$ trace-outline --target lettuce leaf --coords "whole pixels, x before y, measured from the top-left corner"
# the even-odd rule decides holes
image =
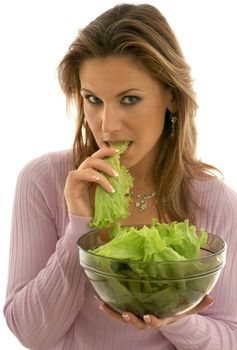
[[[141,228],[137,228],[133,226],[128,226],[124,227],[118,224],[112,226],[111,231],[111,236],[114,237],[111,241],[93,250],[93,253],[111,258],[120,259],[146,261],[170,261],[191,260],[199,257],[200,247],[206,243],[207,239],[207,233],[203,230],[197,235],[195,226],[190,226],[188,220],[181,222],[173,222],[169,224],[160,224],[155,219],[149,227],[145,225]]]
[[[104,227],[108,226],[112,223],[120,219],[127,218],[129,215],[129,204],[131,200],[130,192],[133,182],[133,180],[128,170],[124,166],[120,164],[120,156],[126,149],[128,145],[128,142],[123,142],[125,143],[111,145],[112,147],[118,149],[118,152],[115,156],[106,158],[106,161],[118,172],[119,176],[115,177],[104,174],[111,184],[115,190],[115,193],[110,193],[104,190],[101,186],[97,186],[95,196],[95,210],[94,217],[90,225],[93,227]]]
[[[90,251],[97,255],[112,258],[112,260],[106,259],[98,260],[97,271],[102,271],[106,274],[96,282],[95,275],[91,279],[93,284],[98,290],[99,295],[103,295],[103,300],[116,310],[127,310],[141,317],[146,313],[151,313],[160,317],[172,316],[175,312],[182,311],[184,306],[202,298],[215,276],[209,275],[194,279],[189,277],[195,273],[200,276],[211,269],[211,265],[192,260],[199,257],[201,247],[206,244],[208,235],[205,231],[201,230],[197,236],[195,226],[190,226],[188,220],[181,222],[173,222],[169,224],[160,224],[154,219],[151,225],[140,228],[127,226],[123,227],[117,223],[112,226],[112,240]],[[167,264],[158,264],[154,262],[170,262]],[[177,265],[175,261],[185,262]]]

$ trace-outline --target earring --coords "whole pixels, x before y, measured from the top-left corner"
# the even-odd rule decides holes
[[[171,124],[171,137],[173,138],[175,135],[175,125],[177,121],[177,112],[172,113],[174,112],[172,112],[170,116]]]

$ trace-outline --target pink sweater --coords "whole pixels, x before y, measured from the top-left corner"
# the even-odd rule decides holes
[[[150,329],[140,331],[107,316],[100,310],[98,302],[94,297],[94,293],[79,264],[77,242],[78,238],[89,230],[88,225],[90,218],[68,216],[63,192],[67,174],[73,167],[71,151],[65,151],[47,154],[31,162],[21,171],[17,184],[14,204],[11,241],[8,289],[4,313],[9,327],[22,344],[29,349],[42,350],[128,350],[191,350],[237,350],[237,195],[220,180],[211,180],[196,184],[203,203],[207,209],[202,218],[202,227],[210,232],[219,234],[228,244],[227,262],[218,282],[211,293],[215,303],[204,313],[191,316],[160,329]]]

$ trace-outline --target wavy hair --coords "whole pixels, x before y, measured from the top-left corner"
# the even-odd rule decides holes
[[[99,58],[111,56],[129,56],[144,66],[153,78],[167,87],[171,88],[176,101],[177,109],[177,118],[174,136],[171,136],[171,117],[170,112],[166,110],[164,130],[159,140],[159,150],[154,171],[157,182],[157,193],[162,200],[157,203],[160,219],[164,221],[171,220],[179,221],[187,218],[198,225],[197,208],[201,209],[191,179],[203,180],[215,175],[216,168],[197,159],[196,152],[197,133],[194,120],[197,108],[196,96],[194,90],[189,66],[186,62],[181,49],[174,33],[165,18],[156,7],[146,4],[142,5],[122,4],[114,7],[103,13],[78,33],[58,67],[58,74],[60,85],[67,98],[67,106],[73,104],[77,112],[77,128],[73,148],[74,161],[76,169],[82,161],[98,149],[93,135],[85,121],[83,109],[83,103],[80,93],[80,82],[79,69],[83,61],[90,58]]]

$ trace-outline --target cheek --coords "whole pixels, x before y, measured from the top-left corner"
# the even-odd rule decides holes
[[[86,115],[85,114],[85,119],[94,138],[98,146],[100,145],[101,141],[101,126],[99,121],[98,123],[98,117],[97,119],[90,115],[86,117]]]
[[[99,123],[99,119],[95,112],[88,107],[84,107],[83,109],[85,118],[85,120],[88,124],[90,128],[92,131],[98,128]]]
[[[137,131],[141,134],[142,132],[143,136],[147,139],[147,142],[151,142],[152,143],[157,142],[157,141],[160,137],[162,133],[164,128],[165,118],[165,112],[162,111],[164,110],[159,110],[159,112],[156,108],[154,111],[150,110],[149,117],[144,118],[143,123],[143,125],[140,124],[140,131]]]
[[[165,119],[165,109],[161,107],[163,106],[157,105],[159,106],[155,105],[147,111],[146,116],[146,121],[147,127],[154,131],[163,130]]]
[[[83,107],[83,112],[86,120],[89,124],[90,118],[91,120],[90,116],[91,116],[90,110],[85,104]]]

